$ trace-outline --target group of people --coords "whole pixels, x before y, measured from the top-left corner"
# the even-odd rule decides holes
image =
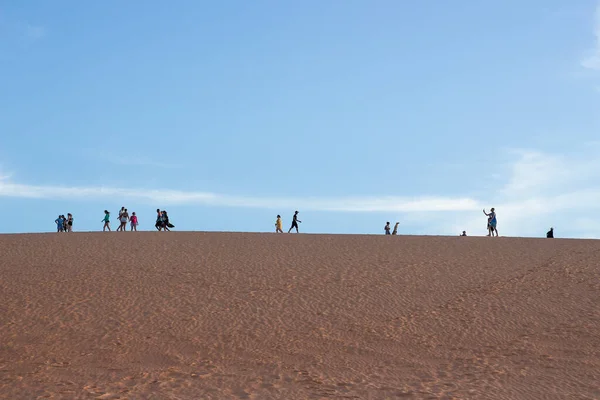
[[[72,232],[73,222],[73,217],[71,213],[68,213],[66,218],[64,215],[59,215],[55,222],[57,226],[57,232]]]
[[[487,226],[488,232],[488,236],[494,236],[494,232],[496,237],[498,236],[497,225],[497,221],[496,217],[495,208],[491,208],[490,213],[486,213],[484,208],[483,212],[488,218]],[[546,238],[554,238],[554,231],[552,226],[546,234]],[[468,236],[464,230],[460,236]]]
[[[298,223],[302,223],[301,222],[298,218],[299,211],[295,211],[295,212],[292,219],[292,224],[288,232],[288,233],[292,232],[290,231],[295,228],[297,233],[299,233],[299,228]],[[277,217],[275,225],[276,229],[276,233],[284,233],[282,229],[282,220],[280,215],[277,215]]]
[[[130,216],[128,210],[124,207],[122,207],[118,216],[119,226],[116,231],[127,231],[127,224],[129,221],[130,227],[130,231],[137,231],[137,227],[139,223],[138,218],[135,212],[132,212]],[[175,226],[170,223],[167,212],[164,210],[157,209],[157,217],[155,226],[158,231],[168,231]],[[103,231],[111,231],[110,224],[110,213],[108,210],[104,210],[105,215],[102,221],[104,224]]]
[[[137,231],[138,222],[138,218],[135,212],[132,212],[130,216],[128,210],[123,206],[119,212],[118,217],[119,225],[116,231],[126,231],[127,223],[130,222],[130,231]],[[111,231],[110,224],[110,213],[108,210],[104,210],[105,215],[102,221],[104,224],[103,231]]]
[[[159,231],[163,230],[166,231],[170,231],[169,227],[173,229],[174,225],[170,223],[168,215],[166,211],[164,210],[157,209],[156,211],[157,213],[157,217],[155,225],[155,228]]]
[[[487,224],[488,236],[498,236],[498,232],[496,227],[497,225],[497,220],[495,210],[495,208],[491,208],[490,213],[486,213],[484,208],[483,212],[488,218]],[[398,227],[399,223],[397,221],[392,232],[390,233],[391,229],[390,222],[386,222],[386,224],[384,227],[385,235],[397,235]],[[458,236],[467,236],[466,231],[464,231]],[[551,230],[548,235],[552,234],[552,227]],[[554,237],[552,236],[546,236],[549,237]]]
[[[125,207],[122,207],[118,215],[119,226],[115,231],[126,231],[128,221],[130,225],[130,231],[137,231],[138,222],[138,218],[135,212],[129,213]],[[157,217],[155,226],[158,231],[170,231],[174,226],[169,220],[168,211],[157,209]],[[63,215],[59,215],[55,222],[57,226],[57,232],[72,232],[73,226],[73,215],[69,212],[66,217]],[[489,214],[483,208],[483,213],[488,217],[487,224],[488,236],[498,236],[495,208],[491,208]],[[295,229],[299,234],[299,223],[302,223],[298,218],[299,211],[295,211],[292,219],[292,223],[288,233]],[[384,227],[385,235],[397,235],[398,231],[399,222],[396,222],[392,232],[389,220]],[[110,224],[110,211],[104,210],[105,215],[102,221],[104,224],[103,231],[111,231]],[[275,223],[276,233],[283,233],[281,216],[277,214],[277,218]],[[554,232],[552,226],[545,236],[548,238],[554,238]],[[466,230],[459,236],[467,236]]]

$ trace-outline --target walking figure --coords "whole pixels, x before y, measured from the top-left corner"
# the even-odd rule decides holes
[[[104,222],[103,231],[106,231],[108,228],[108,231],[111,231],[110,226],[110,213],[108,210],[104,210],[105,214],[104,218],[103,218],[102,222]]]
[[[277,215],[276,224],[275,222],[276,229],[276,233],[283,233],[282,227],[282,223],[281,216],[279,215]]]
[[[289,234],[293,228],[295,228],[297,233],[299,233],[298,223],[301,223],[301,221],[297,219],[298,211],[295,211],[293,218],[292,224],[289,230],[288,231]]]

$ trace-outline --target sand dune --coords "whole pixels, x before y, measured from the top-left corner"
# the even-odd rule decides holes
[[[286,235],[238,233],[112,233],[0,235],[0,399],[60,398],[65,399],[309,399],[332,398],[361,399],[600,399],[600,241],[456,237]]]

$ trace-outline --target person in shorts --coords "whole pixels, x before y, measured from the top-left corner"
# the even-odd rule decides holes
[[[132,212],[132,216],[130,218],[130,225],[131,231],[137,231],[138,220],[137,216],[135,212]]]
[[[487,236],[494,236],[494,232],[496,237],[498,237],[498,232],[496,227],[497,225],[497,221],[496,217],[495,208],[492,207],[490,210],[490,213],[486,213],[484,208],[483,212],[487,217],[488,215],[488,232],[489,232]]]
[[[301,221],[297,219],[298,211],[295,211],[294,215],[293,216],[292,224],[288,232],[288,233],[292,232],[290,231],[295,228],[297,233],[299,233],[298,223],[301,223]]]
[[[104,221],[103,231],[106,231],[108,228],[108,231],[111,231],[110,224],[110,213],[108,210],[104,210],[105,215],[102,221],[103,223]]]

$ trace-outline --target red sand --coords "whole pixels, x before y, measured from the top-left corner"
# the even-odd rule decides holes
[[[115,232],[0,236],[3,253],[0,262],[0,399],[64,398],[129,399],[309,399],[330,398],[363,399],[600,399],[600,241],[503,238],[299,235],[292,234]]]

